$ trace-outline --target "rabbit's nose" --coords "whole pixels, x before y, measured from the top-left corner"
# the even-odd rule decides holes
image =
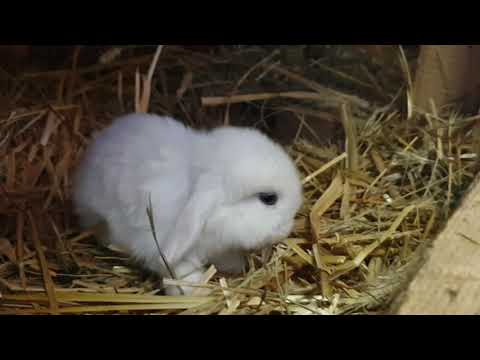
[[[280,234],[279,236],[287,237],[291,232],[293,228],[294,224],[293,220],[291,220],[281,225],[279,230]]]
[[[271,242],[273,243],[277,243],[282,241],[286,239],[290,233],[290,227],[286,226],[284,226],[279,232],[271,237]]]
[[[275,235],[270,238],[271,241],[269,242],[273,243],[277,243],[283,241],[286,237],[287,236],[282,234],[280,235]]]

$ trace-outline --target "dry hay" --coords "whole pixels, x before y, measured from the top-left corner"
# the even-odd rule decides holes
[[[170,47],[160,55],[155,79],[159,85],[151,87],[150,110],[157,113],[175,115],[193,126],[209,126],[230,121],[234,102],[252,102],[247,106],[294,112],[302,120],[306,114],[327,114],[342,122],[347,136],[346,146],[329,145],[319,146],[297,139],[289,149],[303,176],[305,203],[298,215],[293,236],[269,251],[250,255],[248,272],[240,277],[220,275],[213,266],[206,272],[204,281],[192,296],[160,296],[161,289],[155,277],[145,275],[130,263],[126,255],[99,246],[89,232],[78,233],[70,214],[69,197],[71,174],[93,132],[107,125],[114,116],[135,109],[144,109],[148,104],[141,96],[142,83],[140,73],[147,74],[153,55],[108,61],[87,68],[25,75],[9,81],[8,91],[2,95],[8,103],[0,115],[1,193],[0,211],[2,226],[0,237],[0,314],[82,314],[105,313],[168,314],[331,314],[375,312],[383,308],[402,287],[420,257],[418,253],[444,222],[465,188],[474,178],[476,159],[471,129],[477,117],[461,118],[451,111],[439,115],[433,105],[431,114],[421,114],[407,106],[404,112],[398,110],[408,97],[409,81],[405,90],[388,95],[389,104],[381,107],[357,96],[333,90],[280,65],[276,53],[266,55],[246,66],[242,62],[249,49],[236,49],[221,58]],[[236,71],[220,73],[217,67],[232,63],[241,64]],[[269,78],[270,91],[260,91],[255,87],[262,78]],[[178,75],[173,94],[166,73]],[[337,69],[341,77],[356,80]],[[379,81],[374,81],[371,88],[378,88]],[[164,283],[180,283],[165,278]],[[301,120],[301,126],[308,128],[308,123]],[[408,64],[403,61],[405,75]]]

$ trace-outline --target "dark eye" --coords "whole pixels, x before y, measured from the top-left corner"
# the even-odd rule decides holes
[[[266,205],[271,206],[276,204],[278,200],[278,196],[276,193],[272,192],[266,192],[264,193],[259,193],[258,196],[259,200]]]

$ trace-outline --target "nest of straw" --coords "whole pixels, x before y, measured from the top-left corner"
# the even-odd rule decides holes
[[[0,314],[85,314],[108,313],[163,314],[317,314],[374,313],[385,308],[404,286],[421,259],[421,251],[445,222],[476,173],[476,149],[471,129],[477,117],[461,117],[453,110],[437,110],[433,103],[431,113],[420,113],[408,106],[411,86],[407,61],[404,52],[396,50],[398,66],[374,77],[363,62],[359,69],[347,63],[335,68],[320,60],[311,61],[301,70],[282,65],[277,50],[238,46],[220,55],[201,54],[169,46],[162,53],[124,57],[117,54],[92,66],[51,72],[29,73],[6,80],[1,100],[6,103],[0,116],[0,213],[2,226],[0,236]],[[119,251],[98,245],[91,231],[80,232],[71,216],[70,195],[71,175],[93,133],[108,125],[115,116],[130,111],[148,111],[175,116],[196,127],[208,127],[231,122],[236,116],[230,114],[239,105],[244,105],[246,118],[256,114],[261,121],[265,109],[296,113],[300,126],[294,140],[288,148],[303,176],[305,203],[297,217],[293,235],[270,251],[250,255],[248,272],[232,278],[210,267],[192,296],[163,296],[157,279],[142,271]],[[310,129],[306,114],[315,122],[327,115],[342,124],[345,135],[342,145],[330,144],[319,145],[302,139],[300,130]],[[308,76],[320,68],[344,85],[341,91]],[[167,284],[182,283],[173,279],[162,279]],[[343,90],[348,87],[360,89],[357,93]],[[358,95],[367,93],[366,88],[371,90],[369,99]]]

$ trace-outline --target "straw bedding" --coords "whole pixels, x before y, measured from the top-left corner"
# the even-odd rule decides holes
[[[14,77],[2,72],[0,128],[0,314],[123,314],[333,314],[381,312],[404,286],[420,262],[420,253],[442,226],[476,174],[476,148],[472,129],[478,117],[460,117],[453,109],[436,109],[433,103],[430,113],[420,113],[411,107],[411,63],[402,49],[393,48],[388,63],[374,63],[363,54],[351,55],[346,47],[323,47],[320,56],[308,58],[301,68],[288,63],[281,51],[267,47],[237,46],[212,54],[168,46],[154,56],[155,48],[140,55],[128,49],[111,51],[96,64],[81,67],[74,61],[68,70],[27,73]],[[161,282],[152,274],[147,274],[116,249],[102,247],[95,242],[94,231],[79,231],[72,216],[70,200],[71,175],[93,133],[108,125],[114,116],[136,110],[172,115],[195,127],[210,127],[227,123],[260,127],[275,136],[273,128],[296,124],[287,147],[303,176],[305,203],[297,217],[295,229],[290,237],[270,251],[250,255],[248,272],[241,276],[229,277],[210,268],[192,296],[169,297],[161,295]],[[331,122],[340,127],[345,135],[326,141],[320,135],[318,125]],[[175,279],[163,279],[163,283],[176,284]]]

